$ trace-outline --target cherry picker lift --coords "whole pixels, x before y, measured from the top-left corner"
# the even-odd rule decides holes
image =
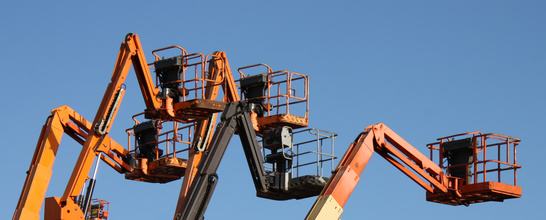
[[[338,134],[314,129],[304,129],[308,124],[309,97],[307,76],[287,71],[274,71],[264,63],[240,68],[240,80],[237,86],[224,51],[206,55],[199,53],[190,54],[177,45],[153,51],[155,62],[147,65],[137,34],[128,34],[121,46],[112,78],[92,124],[69,107],[63,106],[53,110],[42,130],[13,219],[39,219],[39,214],[51,176],[53,163],[64,132],[83,146],[63,197],[45,198],[45,219],[108,219],[109,202],[92,198],[95,177],[87,176],[96,157],[95,166],[101,160],[130,180],[158,183],[167,183],[184,177],[174,219],[202,219],[218,178],[216,172],[231,137],[235,134],[239,135],[258,197],[277,200],[299,199],[320,195],[307,219],[337,219],[361,172],[373,152],[377,152],[427,190],[427,201],[457,205],[521,197],[521,190],[516,183],[516,170],[521,167],[515,162],[515,148],[520,139],[492,134],[472,133],[470,138],[458,141],[459,136],[450,136],[430,145],[431,159],[425,157],[382,124],[371,126],[354,142],[334,171],[333,140]],[[132,64],[135,71],[146,106],[145,111],[134,116],[135,125],[127,130],[129,143],[126,148],[114,141],[108,134],[124,94],[124,81]],[[511,148],[496,159],[483,156],[491,146],[499,149],[504,146]],[[500,171],[514,170],[514,185],[501,183]],[[169,49],[180,49],[181,55],[169,58],[160,58],[156,53]],[[308,132],[316,136],[315,140],[296,142],[296,134]],[[316,164],[316,174],[300,175],[299,170],[311,164]],[[265,67],[266,71],[255,75],[243,74],[243,70]],[[322,172],[324,163],[330,163],[334,174],[329,178]],[[301,146],[317,142],[316,150],[300,151]],[[323,152],[325,140],[331,140],[331,153]],[[432,152],[439,152],[439,166],[432,162]],[[222,113],[221,121],[215,131],[216,115]],[[151,67],[156,71],[156,81],[154,85],[150,72]],[[303,158],[310,155],[317,158],[311,162],[303,162]],[[489,181],[490,173],[497,173],[498,181]],[[86,195],[80,194],[87,180],[88,188]],[[223,96],[218,101],[220,85]],[[497,164],[493,170],[487,163]],[[180,158],[180,154],[187,154],[187,159]],[[138,117],[144,117],[146,121],[139,121]],[[294,114],[300,109],[304,114]],[[501,140],[497,144],[490,140]],[[503,154],[507,160],[499,159]],[[164,131],[169,125],[173,128]]]
[[[343,212],[343,208],[359,180],[360,176],[374,152],[376,152],[426,190],[426,200],[449,205],[466,205],[490,201],[501,201],[508,199],[521,197],[522,191],[521,187],[517,186],[517,169],[521,168],[516,159],[516,148],[521,139],[497,134],[484,134],[480,132],[465,133],[441,138],[427,146],[430,150],[430,159],[425,156],[385,125],[380,123],[366,128],[352,143],[340,162],[326,186],[320,194],[312,208],[305,219],[337,220]],[[438,160],[438,164],[433,162],[434,154]],[[512,175],[500,175],[507,172],[512,172]]]

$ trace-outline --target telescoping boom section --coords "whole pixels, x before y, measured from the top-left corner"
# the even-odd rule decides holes
[[[440,141],[428,145],[431,152],[430,159],[421,153],[384,124],[370,125],[355,140],[350,146],[338,165],[329,181],[317,199],[306,219],[337,220],[343,212],[343,208],[359,180],[361,174],[374,152],[376,152],[427,191],[427,201],[435,202],[452,205],[468,205],[474,203],[490,201],[502,201],[506,199],[521,197],[521,187],[517,186],[517,169],[522,168],[516,162],[516,147],[520,141],[519,139],[496,134],[483,134],[479,132],[451,136],[438,139]],[[431,159],[435,153],[440,165],[434,163]],[[514,173],[511,175],[500,175],[506,171]]]

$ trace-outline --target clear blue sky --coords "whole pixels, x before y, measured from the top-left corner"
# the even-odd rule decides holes
[[[523,187],[523,197],[501,203],[487,203],[458,208],[424,201],[426,192],[376,154],[362,175],[360,183],[347,204],[342,219],[480,219],[538,219],[544,217],[544,141],[546,83],[546,3],[542,1],[459,1],[453,2],[421,1],[119,1],[78,3],[7,1],[0,9],[2,79],[0,83],[2,110],[2,159],[3,175],[0,187],[0,219],[10,219],[18,199],[40,130],[51,109],[67,104],[89,120],[93,118],[110,77],[121,41],[128,32],[138,33],[148,58],[152,62],[151,50],[177,44],[192,52],[226,51],[232,68],[258,63],[266,63],[276,69],[284,69],[309,75],[311,79],[311,126],[340,133],[336,143],[338,156],[342,154],[353,139],[368,125],[383,122],[420,150],[426,152],[425,145],[443,136],[470,131],[492,132],[522,138],[517,160],[524,167],[519,172],[519,185]],[[315,199],[279,202],[257,198],[238,139],[233,139],[219,170],[220,181],[206,214],[206,219],[303,219]],[[182,181],[162,185],[128,181],[107,166],[102,166],[98,175],[96,196],[111,201],[111,219],[171,219]],[[61,196],[80,149],[78,144],[65,136],[58,155],[47,196]],[[130,116],[145,109],[135,79],[132,74],[126,83],[128,91],[110,135],[123,144],[126,139],[124,130],[131,126]]]

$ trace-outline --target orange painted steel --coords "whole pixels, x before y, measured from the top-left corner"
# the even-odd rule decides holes
[[[158,114],[161,108],[161,101],[156,97],[159,92],[159,89],[155,87],[145,57],[138,35],[129,33],[121,44],[114,70],[112,76],[111,82],[120,81],[122,85],[131,66],[133,67],[136,74],[147,110],[154,114]]]
[[[27,177],[13,217],[13,219],[39,219],[39,214],[52,172],[52,168],[58,148],[60,142],[65,129],[61,120],[58,112],[54,110],[44,126],[43,126],[29,170],[27,172]]]
[[[483,134],[479,132],[469,133],[440,138],[438,142],[427,145],[431,151],[431,159],[425,156],[385,125],[380,123],[366,128],[349,147],[329,181],[317,199],[306,219],[338,219],[349,197],[359,181],[361,173],[375,151],[427,191],[427,201],[435,202],[453,205],[468,205],[474,203],[490,201],[501,201],[505,199],[521,197],[521,188],[517,186],[517,169],[521,168],[516,162],[516,147],[520,140],[516,138],[495,134]],[[465,146],[456,149],[471,149],[473,153],[473,162],[446,166],[443,144],[466,135],[470,135],[475,144],[471,146]],[[450,169],[467,166],[472,168],[473,181],[468,181],[463,178],[451,176]],[[513,171],[513,184],[501,183],[501,171]],[[434,150],[439,154],[439,165],[435,164],[432,160]],[[487,181],[487,173],[495,173],[496,181]],[[487,152],[496,149],[496,158],[489,158]],[[486,163],[492,163],[496,165],[492,168],[487,168]],[[478,178],[479,174],[484,178]]]
[[[430,181],[436,182],[437,189],[448,192],[441,182],[444,178],[441,168],[432,162],[399,136],[383,124],[379,124],[368,126],[351,145],[341,160],[329,181],[317,200],[331,195],[341,209],[344,206],[359,180],[361,174],[374,152],[378,152],[396,167],[427,190],[432,190],[421,178],[425,178]],[[308,215],[306,219],[317,219],[317,212],[322,211],[323,207],[319,207],[317,201]],[[419,169],[418,175],[414,174],[410,169],[417,171]],[[428,174],[421,170],[428,170]],[[409,166],[409,169],[403,165]]]
[[[36,148],[21,195],[14,214],[13,219],[40,219],[39,213],[42,206],[47,188],[53,171],[52,168],[63,134],[67,134],[77,142],[83,145],[88,136],[88,132],[92,129],[92,124],[68,106],[63,106],[53,110],[45,125],[43,127]],[[122,154],[126,152],[120,145],[105,135],[103,144],[110,154]],[[46,207],[56,207],[60,213],[60,198],[51,198],[46,200]],[[47,219],[53,219],[67,214],[57,213],[49,209],[45,217]],[[118,169],[123,169],[110,158],[101,158],[111,166]],[[72,215],[78,216],[83,216],[83,212],[78,208],[73,207]],[[49,201],[55,203],[59,202],[59,204],[53,204]]]

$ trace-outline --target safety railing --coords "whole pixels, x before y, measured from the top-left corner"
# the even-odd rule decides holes
[[[311,128],[299,130],[292,132],[293,145],[291,149],[284,147],[280,150],[286,155],[290,156],[292,159],[291,167],[292,179],[300,176],[309,175],[324,176],[329,177],[335,168],[335,159],[337,158],[334,154],[334,141],[338,134],[332,132]],[[274,167],[265,166],[266,170],[273,171]],[[264,157],[266,157],[266,152],[264,148],[263,151]]]
[[[268,73],[267,97],[258,97],[266,99],[267,112],[267,116],[286,114],[302,117],[307,119],[309,111],[309,77],[301,74],[284,70],[278,71],[273,71],[270,67],[265,64],[256,64],[254,65],[242,67],[238,69],[241,79],[249,75],[248,72],[259,73]],[[260,68],[265,68],[265,72],[258,70]],[[243,70],[247,71],[246,75],[242,72]]]
[[[157,140],[141,144],[148,144],[156,146],[154,150],[157,152],[163,152],[160,154],[156,154],[156,160],[164,158],[179,158],[181,153],[188,153],[192,143],[192,136],[194,133],[195,123],[182,123],[174,121],[159,121],[159,128],[156,132],[156,139]],[[130,153],[135,153],[139,146],[135,136],[134,127],[125,130],[128,135],[128,149]],[[133,116],[136,126],[141,123],[135,118],[144,114],[144,112]]]
[[[522,168],[517,163],[517,149],[520,139],[492,133],[486,134],[478,132],[460,134],[439,138],[437,142],[426,145],[430,150],[430,160],[437,158],[439,164],[449,176],[451,170],[459,168],[466,168],[466,172],[470,178],[467,181],[468,184],[472,184],[490,181],[494,181],[508,184],[512,181],[512,185],[517,185],[517,169]],[[461,140],[466,138],[471,138],[472,142],[472,156],[467,163],[461,163],[451,166],[448,162],[444,145],[451,141]]]
[[[211,54],[205,55],[202,53],[196,53],[188,54],[182,47],[176,46],[171,46],[155,50],[152,52],[156,61],[161,60],[161,58],[155,53],[157,52],[175,48],[182,50],[181,55],[177,55],[183,60],[178,66],[182,67],[180,71],[180,80],[171,81],[167,82],[170,84],[177,83],[181,84],[179,90],[182,95],[182,101],[186,101],[196,99],[204,99],[206,95],[206,88],[218,86],[223,82],[225,72],[221,71],[217,77],[212,77],[211,68],[212,63],[219,59],[224,59],[224,58]],[[158,88],[166,84],[160,82],[160,76],[156,73],[156,87]],[[224,65],[216,68],[222,70],[226,68],[226,62],[220,62]]]

